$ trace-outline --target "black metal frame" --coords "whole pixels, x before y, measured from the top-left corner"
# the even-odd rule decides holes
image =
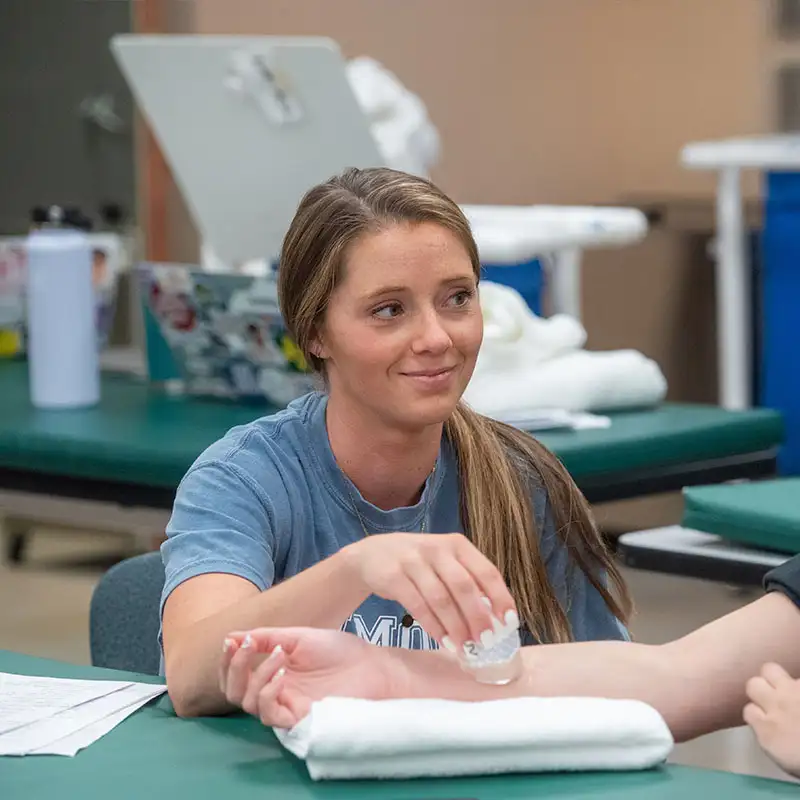
[[[169,488],[131,482],[79,477],[43,472],[0,467],[0,489],[74,499],[96,500],[128,507],[141,507],[159,509],[170,509],[173,503],[176,487]]]
[[[752,480],[773,477],[777,471],[777,448],[753,453],[748,453],[716,459],[647,468],[628,472],[608,473],[577,479],[578,485],[590,503],[595,504],[630,499],[642,496],[678,491],[688,486],[717,484],[739,479]]]
[[[635,545],[618,540],[616,549],[616,553],[622,564],[634,569],[711,581],[746,587],[761,587],[765,575],[775,566],[726,559],[709,555],[682,553]]]

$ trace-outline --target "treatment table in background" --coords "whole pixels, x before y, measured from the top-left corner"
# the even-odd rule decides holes
[[[556,798],[560,800],[704,800],[715,797],[727,800],[763,800],[797,797],[797,786],[791,783],[670,765],[646,772],[524,775],[480,778],[374,782],[311,782],[304,764],[281,748],[272,732],[253,718],[240,715],[221,718],[178,719],[167,696],[162,697],[125,720],[116,729],[72,758],[54,756],[0,757],[0,796],[5,800],[37,800],[56,797],[72,800],[122,800],[152,797],[190,797],[194,800],[238,800],[274,798],[285,800],[450,800],[472,798],[476,800],[512,800]],[[0,651],[0,671],[39,676],[159,682],[157,678],[71,665]]]
[[[0,363],[0,490],[100,501],[135,507],[169,509],[182,476],[201,451],[231,428],[277,409],[168,395],[131,376],[105,373],[102,383],[102,401],[97,407],[83,410],[41,411],[31,407],[28,397],[26,364],[19,362]],[[780,415],[768,410],[727,411],[711,406],[666,404],[658,409],[613,414],[610,428],[576,432],[566,431],[542,433],[537,437],[560,457],[590,502],[598,503],[739,478],[763,477],[774,474],[777,452],[784,432]]]

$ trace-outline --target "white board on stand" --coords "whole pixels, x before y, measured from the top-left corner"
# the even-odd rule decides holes
[[[321,37],[119,35],[111,40],[111,49],[170,166],[201,235],[225,263],[233,265],[252,259],[275,259],[301,196],[311,187],[348,167],[384,166],[384,161],[345,74],[345,61],[334,41]]]

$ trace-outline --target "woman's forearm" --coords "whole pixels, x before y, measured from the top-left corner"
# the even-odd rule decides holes
[[[396,664],[392,686],[393,696],[438,697],[470,701],[523,696],[594,696],[645,701],[661,713],[677,741],[684,741],[712,731],[742,724],[742,711],[746,702],[745,685],[767,660],[779,663],[794,676],[800,674],[800,610],[784,596],[773,593],[676,641],[659,646],[622,642],[592,642],[524,647],[524,674],[517,680],[502,687],[481,685],[459,667],[454,659],[441,653],[396,652],[391,655]]]
[[[340,552],[264,592],[255,591],[251,584],[246,584],[246,593],[238,597],[231,595],[246,583],[226,575],[201,576],[178,587],[168,601],[164,615],[164,642],[167,683],[176,712],[182,716],[195,716],[227,713],[230,709],[219,688],[219,670],[224,638],[233,631],[245,631],[263,627],[290,627],[339,628],[368,595],[369,591],[349,567],[347,554]]]

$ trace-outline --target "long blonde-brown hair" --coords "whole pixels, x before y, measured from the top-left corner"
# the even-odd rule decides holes
[[[533,437],[519,430],[478,414],[461,402],[445,423],[445,433],[454,448],[458,463],[463,532],[504,576],[526,627],[541,642],[570,642],[572,633],[568,617],[548,579],[532,504],[532,491],[538,485],[546,491],[558,535],[571,557],[573,566],[581,569],[615,616],[625,623],[630,612],[630,600],[622,577],[593,520],[588,504],[560,461]],[[428,180],[385,168],[351,169],[311,189],[303,198],[283,242],[278,275],[279,303],[288,329],[314,370],[323,371],[323,362],[311,351],[330,297],[340,279],[347,250],[361,236],[395,224],[436,223],[457,235],[468,252],[477,281],[481,268],[478,251],[467,220],[459,206]]]

